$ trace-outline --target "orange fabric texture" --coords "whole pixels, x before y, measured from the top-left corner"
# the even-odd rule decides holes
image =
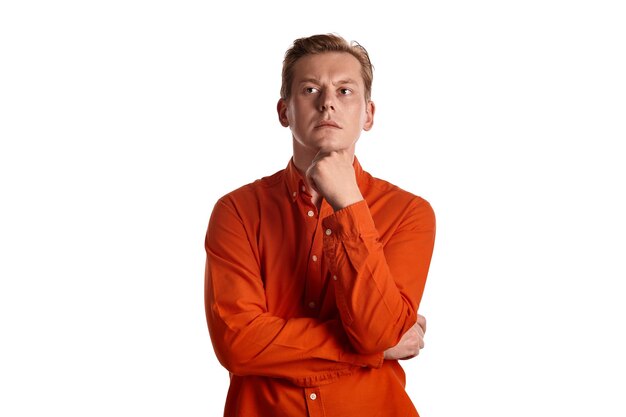
[[[428,202],[364,171],[355,157],[354,167],[358,185],[365,200],[335,212],[323,199],[319,212],[312,203],[303,179],[291,161],[285,169],[233,191],[220,199],[213,208],[205,242],[207,257],[205,287],[206,315],[212,342],[218,360],[230,373],[230,386],[225,407],[225,416],[344,416],[418,416],[417,412],[405,391],[405,374],[397,361],[383,360],[383,352],[398,343],[402,335],[415,323],[432,255],[435,235],[435,216]]]

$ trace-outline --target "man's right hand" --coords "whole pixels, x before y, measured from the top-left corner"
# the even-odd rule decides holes
[[[424,347],[424,340],[423,340],[426,329],[426,321],[425,317],[418,314],[417,322],[404,334],[397,345],[388,349],[384,353],[384,359],[388,360],[409,359],[418,355],[420,350]]]

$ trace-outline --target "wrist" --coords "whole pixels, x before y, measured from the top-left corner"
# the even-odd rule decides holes
[[[329,203],[335,212],[343,209],[349,206],[357,203],[364,200],[364,199],[360,193],[359,192],[359,196],[355,195],[350,197],[343,198],[336,201],[330,202],[329,200]]]

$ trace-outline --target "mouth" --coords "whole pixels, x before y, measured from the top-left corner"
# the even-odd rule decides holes
[[[340,129],[340,127],[338,124],[331,120],[324,120],[326,121],[322,121],[316,125],[316,128],[335,128]]]

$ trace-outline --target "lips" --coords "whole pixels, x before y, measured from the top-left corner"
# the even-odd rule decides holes
[[[340,128],[338,124],[331,120],[324,120],[326,121],[322,121],[316,125],[316,128],[332,127],[333,128]]]

